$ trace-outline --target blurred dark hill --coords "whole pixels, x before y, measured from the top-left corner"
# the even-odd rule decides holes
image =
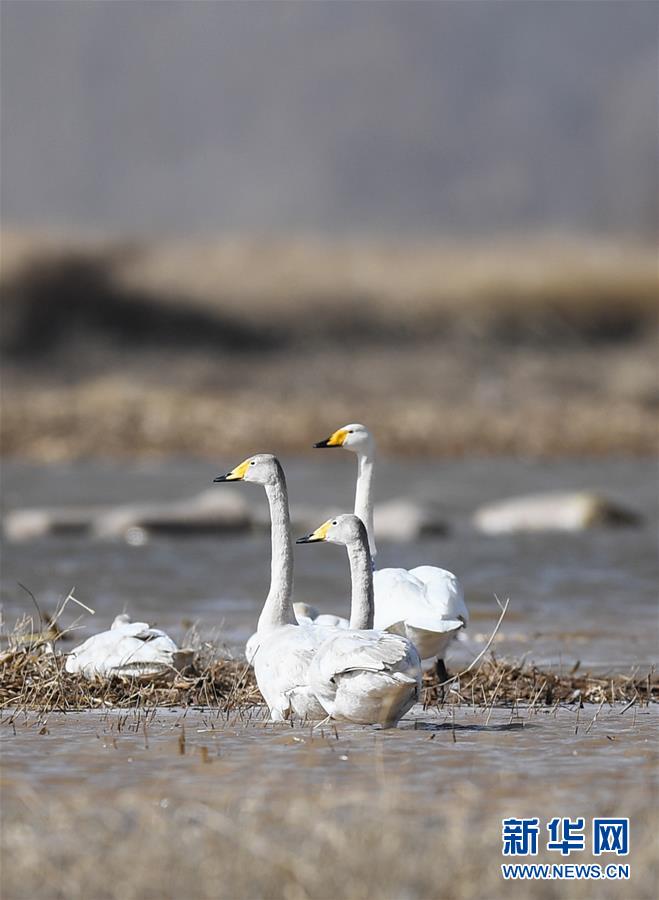
[[[404,229],[458,234],[530,228],[653,234],[657,225],[656,75],[658,6],[645,2],[557,3],[142,3],[6,2],[2,4],[3,217],[5,225],[87,227],[116,232],[250,230],[388,232]]]
[[[50,461],[97,456],[242,455],[264,448],[298,453],[339,421],[373,422],[386,452],[453,456],[478,453],[541,455],[648,454],[656,450],[656,415],[659,404],[656,373],[656,254],[653,247],[610,241],[516,239],[508,242],[463,242],[289,238],[114,241],[44,238],[18,233],[2,233],[2,448],[4,454]]]
[[[521,239],[484,243],[412,242],[376,240],[335,241],[293,237],[180,241],[58,239],[30,234],[0,233],[2,306],[0,344],[8,363],[36,370],[43,363],[51,378],[76,372],[91,372],[138,363],[146,351],[172,360],[185,355],[214,360],[244,354],[307,352],[313,348],[341,347],[344,351],[432,342],[438,347],[490,344],[502,352],[519,344],[531,348],[629,343],[654,333],[657,321],[656,253],[648,245],[569,239]]]

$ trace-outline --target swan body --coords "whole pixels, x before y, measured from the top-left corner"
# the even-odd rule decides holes
[[[309,604],[301,602],[295,602],[293,605],[296,618],[299,624],[310,624],[347,629],[350,627],[349,619],[333,614],[325,614],[319,613],[317,609]]]
[[[411,570],[391,567],[375,571],[374,580],[375,623],[376,627],[407,636],[416,646],[422,659],[438,658],[437,670],[443,681],[446,675],[443,658],[448,646],[457,633],[468,624],[468,613],[461,585],[454,574],[442,568],[425,565]],[[375,440],[363,424],[353,423],[336,430],[329,438],[314,445],[316,447],[341,447],[357,454],[358,466],[354,512],[365,524],[372,558],[377,554],[373,526],[372,482],[375,462]]]
[[[327,522],[307,537],[299,539],[298,543],[311,543],[322,541],[346,545],[349,557],[352,585],[350,630],[336,629],[319,645],[309,665],[308,676],[311,688],[330,718],[361,724],[379,724],[385,727],[394,726],[419,698],[421,685],[421,664],[418,652],[407,636],[373,629],[373,575],[366,530],[361,520],[352,513]]]
[[[270,588],[259,619],[255,639],[248,643],[257,683],[267,705],[272,721],[284,721],[294,714],[303,718],[320,719],[327,715],[309,685],[308,672],[313,653],[332,630],[309,624],[298,624],[292,603],[293,561],[289,509],[285,476],[279,461],[270,454],[259,454],[247,459],[226,475],[215,477],[216,482],[244,481],[263,485],[269,502],[271,521],[271,575]]]
[[[300,602],[294,602],[293,606],[296,619],[299,625],[310,625],[341,628],[344,629],[349,629],[349,620],[343,617],[332,614],[320,614],[316,608],[308,604]],[[254,657],[260,644],[258,632],[254,632],[247,641],[245,647],[245,655],[248,663],[252,666]]]
[[[317,720],[325,717],[326,713],[310,683],[309,668],[316,651],[330,633],[325,629],[310,625],[283,625],[261,637],[253,659],[254,670],[259,688],[269,708],[272,721],[285,721],[293,714],[301,718]]]
[[[431,566],[422,566],[409,570],[398,568],[385,568],[374,573],[375,607],[375,627],[406,635],[415,645],[422,660],[437,657],[442,660],[449,644],[466,623],[468,616],[461,586],[455,575],[449,571]]]
[[[129,616],[123,614],[116,617],[109,630],[92,636],[70,652],[66,657],[65,668],[68,673],[79,673],[88,678],[119,676],[151,677],[163,674],[175,668],[180,651],[172,639],[163,631],[150,627],[146,622],[131,622]]]

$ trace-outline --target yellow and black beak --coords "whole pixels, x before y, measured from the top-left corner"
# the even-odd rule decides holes
[[[218,475],[213,480],[214,483],[223,482],[239,481],[244,479],[247,469],[250,463],[249,458],[237,466],[231,471],[225,475]]]
[[[332,522],[329,520],[320,526],[313,532],[296,540],[296,544],[321,542],[326,540],[327,532]]]
[[[331,434],[327,439],[318,442],[313,445],[314,448],[327,448],[342,447],[348,432],[344,429],[340,429]]]

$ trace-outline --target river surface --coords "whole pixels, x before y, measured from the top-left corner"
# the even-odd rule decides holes
[[[481,649],[499,614],[494,596],[510,599],[510,607],[493,648],[500,655],[529,658],[540,665],[558,668],[576,664],[597,671],[625,671],[654,664],[658,656],[656,467],[652,461],[631,460],[536,462],[488,459],[459,462],[381,461],[375,478],[378,500],[403,496],[436,502],[451,531],[444,537],[432,536],[410,543],[379,542],[378,567],[437,564],[456,572],[463,582],[471,617],[467,641],[455,643],[449,660],[454,666],[470,659]],[[4,626],[9,629],[20,615],[34,613],[33,603],[17,583],[25,584],[49,613],[74,585],[76,597],[95,610],[94,618],[84,613],[75,639],[106,628],[117,613],[126,609],[134,618],[162,626],[180,639],[190,622],[196,622],[202,635],[216,638],[237,655],[256,623],[269,580],[269,537],[262,533],[229,536],[154,537],[142,546],[73,537],[46,538],[23,544],[4,544],[1,586]],[[219,460],[216,464],[190,461],[130,465],[91,463],[58,466],[4,465],[4,506],[9,508],[66,504],[101,504],[188,497],[208,488],[215,473],[226,471],[239,460]],[[471,513],[483,502],[536,491],[596,489],[640,512],[645,519],[641,527],[591,530],[576,534],[483,536],[470,527]],[[351,508],[355,467],[352,455],[328,452],[303,460],[284,460],[291,502],[344,512]],[[346,614],[349,590],[347,560],[342,548],[327,546],[297,546],[295,598],[313,603],[322,611]],[[218,490],[242,492],[265,515],[267,501],[261,488],[254,485],[217,485]],[[69,626],[81,611],[70,605],[61,621]]]

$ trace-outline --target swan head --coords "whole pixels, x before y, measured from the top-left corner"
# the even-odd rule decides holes
[[[363,424],[357,423],[354,423],[343,426],[336,430],[327,438],[314,444],[314,448],[331,448],[340,447],[358,453],[373,453],[375,444],[373,437],[367,428]]]
[[[346,546],[362,544],[368,547],[368,539],[365,527],[360,519],[353,514],[343,514],[328,520],[308,535],[297,539],[296,544],[306,543],[325,542],[338,544]]]
[[[214,478],[214,483],[221,482],[242,481],[265,485],[271,485],[280,482],[283,476],[280,464],[273,454],[257,454],[246,459],[225,475],[219,475]]]
[[[113,621],[111,625],[111,630],[119,627],[122,625],[131,623],[131,616],[125,613],[123,613],[116,616]]]
[[[293,605],[296,618],[305,618],[313,621],[318,617],[319,613],[316,608],[304,602],[295,602]]]

